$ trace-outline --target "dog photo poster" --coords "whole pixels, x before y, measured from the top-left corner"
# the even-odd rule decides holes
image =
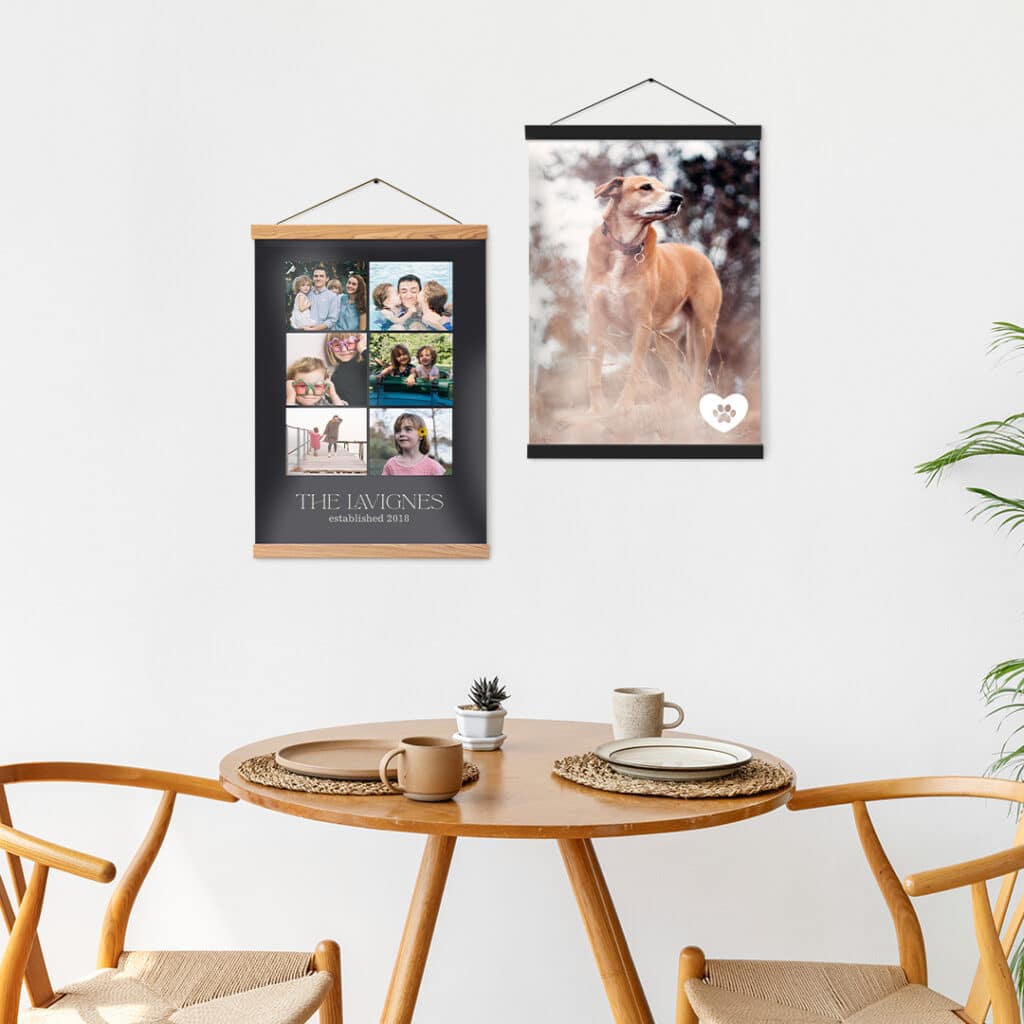
[[[530,169],[530,404],[529,457],[761,458],[760,195],[760,126],[626,127],[527,126]]]

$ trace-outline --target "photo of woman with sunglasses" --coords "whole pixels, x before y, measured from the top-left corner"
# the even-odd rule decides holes
[[[367,341],[365,335],[338,333],[330,333],[325,336],[324,345],[324,358],[332,374],[331,379],[336,393],[349,405],[366,405],[367,386],[365,356]]]

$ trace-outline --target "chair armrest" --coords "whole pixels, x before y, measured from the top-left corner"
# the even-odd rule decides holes
[[[907,877],[902,884],[909,895],[918,896],[933,894],[985,881],[1024,869],[1024,846],[1017,846],[1012,848],[969,861],[916,873]]]
[[[796,791],[786,806],[793,811],[812,809],[861,802],[918,797],[985,797],[1024,803],[1024,784],[1003,779],[949,776],[927,776],[851,783]]]
[[[116,869],[114,864],[106,860],[62,846],[0,824],[0,848],[13,855],[94,881],[108,883],[115,877]]]
[[[36,781],[83,782],[118,785],[166,791],[228,802],[236,802],[238,798],[224,790],[218,780],[128,766],[93,763],[65,762],[36,762],[0,766],[0,784]]]

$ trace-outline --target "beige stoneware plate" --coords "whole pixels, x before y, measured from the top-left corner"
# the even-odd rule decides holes
[[[632,777],[668,781],[702,781],[728,776],[750,762],[752,755],[746,748],[729,742],[691,737],[668,737],[639,738],[612,741],[596,748],[594,753],[607,762],[618,772]]]
[[[398,740],[374,739],[335,739],[300,743],[284,747],[274,755],[275,761],[279,766],[294,772],[308,776],[353,781],[379,781],[379,763],[384,754],[399,745]],[[392,762],[388,772],[388,778],[397,778],[397,769]]]

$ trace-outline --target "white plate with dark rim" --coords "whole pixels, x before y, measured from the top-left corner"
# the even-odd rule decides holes
[[[725,777],[735,772],[751,761],[753,755],[747,748],[729,742],[695,737],[645,737],[613,741],[597,747],[594,753],[621,774],[637,778],[667,781],[703,781]]]

